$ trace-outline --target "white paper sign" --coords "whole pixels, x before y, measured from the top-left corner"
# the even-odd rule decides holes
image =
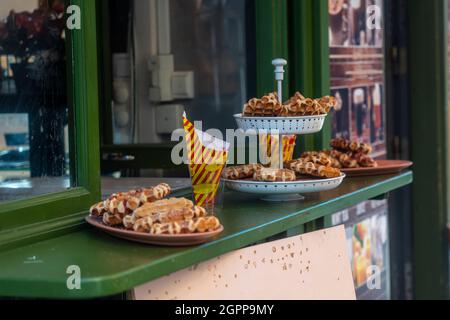
[[[356,298],[349,260],[346,249],[347,245],[344,226],[334,228],[242,249],[153,281],[134,289],[134,297],[138,300],[315,300],[327,300],[331,299],[346,300],[355,300]]]

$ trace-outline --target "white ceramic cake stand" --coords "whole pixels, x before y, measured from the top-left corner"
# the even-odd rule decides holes
[[[320,179],[302,180],[291,182],[265,182],[242,180],[223,180],[229,189],[239,192],[264,195],[262,200],[269,201],[293,201],[305,199],[300,194],[320,192],[334,189],[341,185],[345,177],[343,173],[340,177],[329,179]],[[321,132],[327,115],[296,117],[244,117],[241,113],[233,116],[237,123],[238,127],[248,133],[259,134],[275,134],[279,136],[279,168],[284,169],[283,156],[283,135],[303,135]],[[277,59],[272,62],[275,67],[275,75],[278,85],[278,97],[282,102],[282,82],[284,79],[284,67],[288,62],[283,59]]]

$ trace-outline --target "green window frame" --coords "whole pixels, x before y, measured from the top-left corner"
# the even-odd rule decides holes
[[[68,67],[71,72],[68,81],[68,98],[73,107],[70,117],[71,178],[76,186],[70,190],[38,196],[21,200],[2,203],[0,207],[0,248],[20,245],[27,241],[35,240],[82,224],[83,218],[90,205],[100,198],[100,169],[99,146],[98,91],[97,56],[96,21],[96,0],[72,0],[67,2],[71,5],[78,5],[81,10],[81,30],[66,30],[68,62]]]

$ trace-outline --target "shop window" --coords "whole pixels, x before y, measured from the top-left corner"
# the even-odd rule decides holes
[[[0,4],[0,202],[20,199],[67,189],[72,186],[70,179],[70,172],[68,128],[70,110],[67,97],[67,71],[64,12],[64,2],[60,0],[37,1],[33,0],[2,0]]]
[[[255,96],[255,40],[254,1],[231,0],[227,1],[206,0],[202,1],[188,0],[153,1],[133,0],[115,0],[108,3],[110,11],[112,79],[112,137],[105,138],[115,144],[159,143],[169,142],[171,133],[176,129],[181,127],[181,115],[185,109],[192,119],[202,119],[205,129],[214,128],[223,130],[236,127],[232,115],[240,112],[243,104],[251,97]]]
[[[386,124],[384,90],[384,59],[383,0],[329,0],[329,30],[331,91],[338,101],[338,106],[333,115],[332,132],[333,136],[370,143],[374,148],[373,158],[383,158],[387,155],[386,138]],[[346,224],[352,269],[358,299],[388,299],[390,294],[389,281],[388,218],[388,206],[386,201],[370,201],[336,214],[332,217],[332,225]],[[378,272],[381,287],[373,287],[367,286],[371,276],[370,270]]]

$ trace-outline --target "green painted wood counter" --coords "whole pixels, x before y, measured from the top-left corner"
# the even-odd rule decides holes
[[[210,243],[195,247],[183,248],[168,248],[143,245],[114,238],[87,226],[77,231],[40,242],[0,253],[0,296],[58,298],[85,298],[104,297],[124,292],[136,286],[242,247],[246,246],[304,224],[329,215],[369,199],[377,197],[411,183],[414,176],[410,171],[403,174],[364,178],[349,178],[335,191],[308,195],[305,201],[282,203],[265,203],[250,195],[227,192],[224,197],[224,209],[219,208],[217,213],[225,228],[225,232],[218,238]],[[66,283],[68,277],[67,268],[73,265],[79,266],[81,270],[81,290],[68,290]]]

